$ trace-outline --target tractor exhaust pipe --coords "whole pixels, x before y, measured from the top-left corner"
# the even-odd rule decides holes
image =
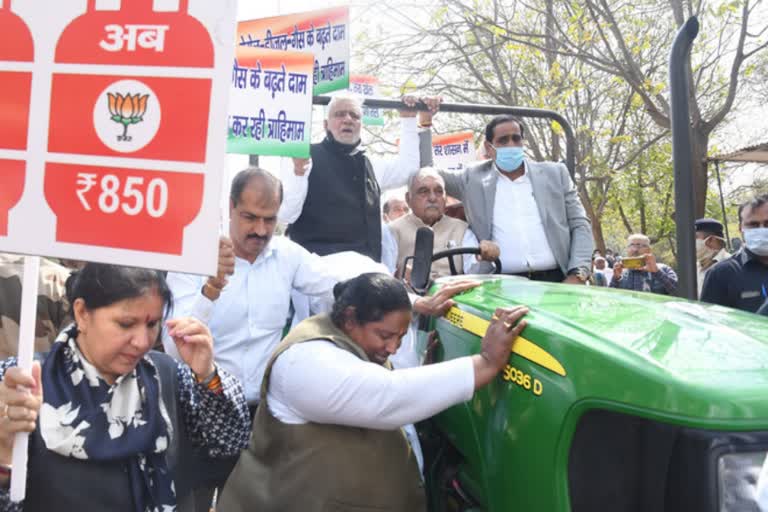
[[[678,271],[679,280],[677,292],[678,296],[692,300],[697,299],[697,288],[696,261],[694,237],[694,186],[693,182],[689,103],[688,57],[694,40],[699,32],[699,22],[695,16],[688,19],[678,32],[673,43],[669,60],[669,67],[673,161],[674,165],[675,197],[675,211]]]

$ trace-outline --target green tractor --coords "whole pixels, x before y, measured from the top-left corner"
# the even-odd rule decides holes
[[[622,512],[761,512],[756,497],[757,480],[768,450],[768,317],[692,301],[696,286],[694,250],[687,77],[684,59],[699,28],[694,17],[680,29],[670,57],[670,68],[679,276],[679,298],[601,288],[537,282],[510,276],[484,276],[480,286],[455,298],[457,304],[442,318],[422,320],[417,345],[423,352],[436,336],[440,343],[430,356],[436,363],[480,352],[480,341],[496,308],[520,304],[529,306],[528,326],[515,343],[509,363],[496,380],[475,394],[472,400],[448,409],[420,427],[427,456],[426,481],[431,511]],[[412,277],[416,287],[428,288],[431,260],[467,251],[454,249],[433,255],[431,244],[417,241]],[[452,278],[444,278],[431,285],[433,289]]]
[[[426,458],[425,478],[431,512],[762,512],[756,502],[756,483],[768,449],[768,317],[695,302],[696,288],[693,212],[686,56],[699,28],[694,17],[682,27],[671,50],[670,71],[675,190],[679,298],[602,288],[537,282],[504,275],[474,276],[484,282],[478,287],[455,297],[457,305],[442,318],[420,319],[417,348],[437,362],[479,353],[480,341],[496,308],[521,304],[529,307],[528,326],[514,345],[509,364],[494,382],[474,394],[472,400],[451,408],[418,426]],[[441,111],[478,114],[509,114],[558,122],[566,138],[566,164],[573,177],[575,165],[575,131],[561,115],[549,110],[488,105],[442,104]],[[431,241],[420,241],[417,235],[411,283],[423,292],[432,291],[453,277],[429,281],[431,261],[438,258],[478,251],[460,247],[433,254]],[[368,99],[366,105],[382,108],[408,108],[399,101]],[[328,97],[317,96],[314,103],[327,104]],[[436,337],[437,349],[427,351]]]
[[[419,348],[425,352],[431,330],[440,341],[433,357],[437,362],[479,353],[480,341],[497,306],[529,305],[528,326],[515,343],[511,360],[498,379],[474,395],[473,400],[450,408],[420,427],[429,463],[425,470],[432,512],[473,510],[491,512],[518,510],[530,512],[583,511],[685,511],[760,512],[754,500],[756,480],[768,449],[768,317],[671,297],[601,288],[535,282],[512,276],[484,276],[482,285],[455,298],[457,305],[442,318],[432,319],[419,330]],[[437,279],[435,288],[452,278]]]

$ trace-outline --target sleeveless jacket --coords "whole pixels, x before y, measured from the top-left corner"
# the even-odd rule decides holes
[[[292,345],[316,339],[325,339],[365,361],[369,360],[363,350],[332,323],[328,315],[319,315],[303,321],[278,346],[267,366],[261,390],[261,400],[255,419],[249,448],[242,454],[222,493],[216,512],[355,512],[365,510],[380,512],[426,512],[426,499],[415,457],[401,429],[388,431],[327,424],[284,424],[269,413],[267,394],[272,367],[276,359]]]
[[[399,272],[403,270],[403,262],[406,257],[414,255],[414,250],[416,233],[419,228],[427,226],[411,212],[389,224],[388,227],[396,240],[398,247],[397,267]],[[443,215],[434,225],[430,226],[434,234],[433,254],[451,248],[462,247],[463,238],[468,227],[467,223],[458,219]],[[432,278],[450,275],[450,267],[447,258],[432,263]],[[463,256],[453,256],[454,263],[458,272],[463,273]],[[475,257],[471,255],[466,257]]]
[[[105,461],[82,460],[63,456],[47,449],[38,428],[30,436],[26,500],[24,502],[24,512],[85,511],[135,512],[127,470],[127,460]],[[176,363],[170,356],[157,352],[149,353],[158,370],[161,384],[161,396],[166,406],[174,432],[167,451],[168,468],[173,474],[179,512],[193,511],[194,505],[190,487],[194,469],[190,459],[193,451],[178,404],[178,387]]]
[[[381,262],[381,236],[380,189],[370,161],[363,152],[349,154],[335,142],[326,138],[323,142],[311,145],[312,169],[308,179],[308,189],[301,215],[290,227],[288,233],[291,239],[310,251],[322,256],[344,251],[354,251],[370,257],[377,262]]]

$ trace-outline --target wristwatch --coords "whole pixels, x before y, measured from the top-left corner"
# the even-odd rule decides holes
[[[589,279],[590,273],[586,268],[582,267],[578,267],[568,271],[568,276],[576,276],[582,283],[586,283]]]

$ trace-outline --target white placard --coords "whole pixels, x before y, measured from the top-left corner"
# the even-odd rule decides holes
[[[12,44],[24,51],[25,41],[20,26],[28,31],[34,59],[0,59],[0,251],[50,256],[204,274],[216,273],[221,185],[225,167],[226,115],[236,30],[236,0],[176,0],[178,11],[166,11],[171,3],[148,0],[122,0],[119,10],[98,10],[98,1],[12,0],[10,10],[0,8],[0,45]],[[165,10],[152,10],[156,3]]]

